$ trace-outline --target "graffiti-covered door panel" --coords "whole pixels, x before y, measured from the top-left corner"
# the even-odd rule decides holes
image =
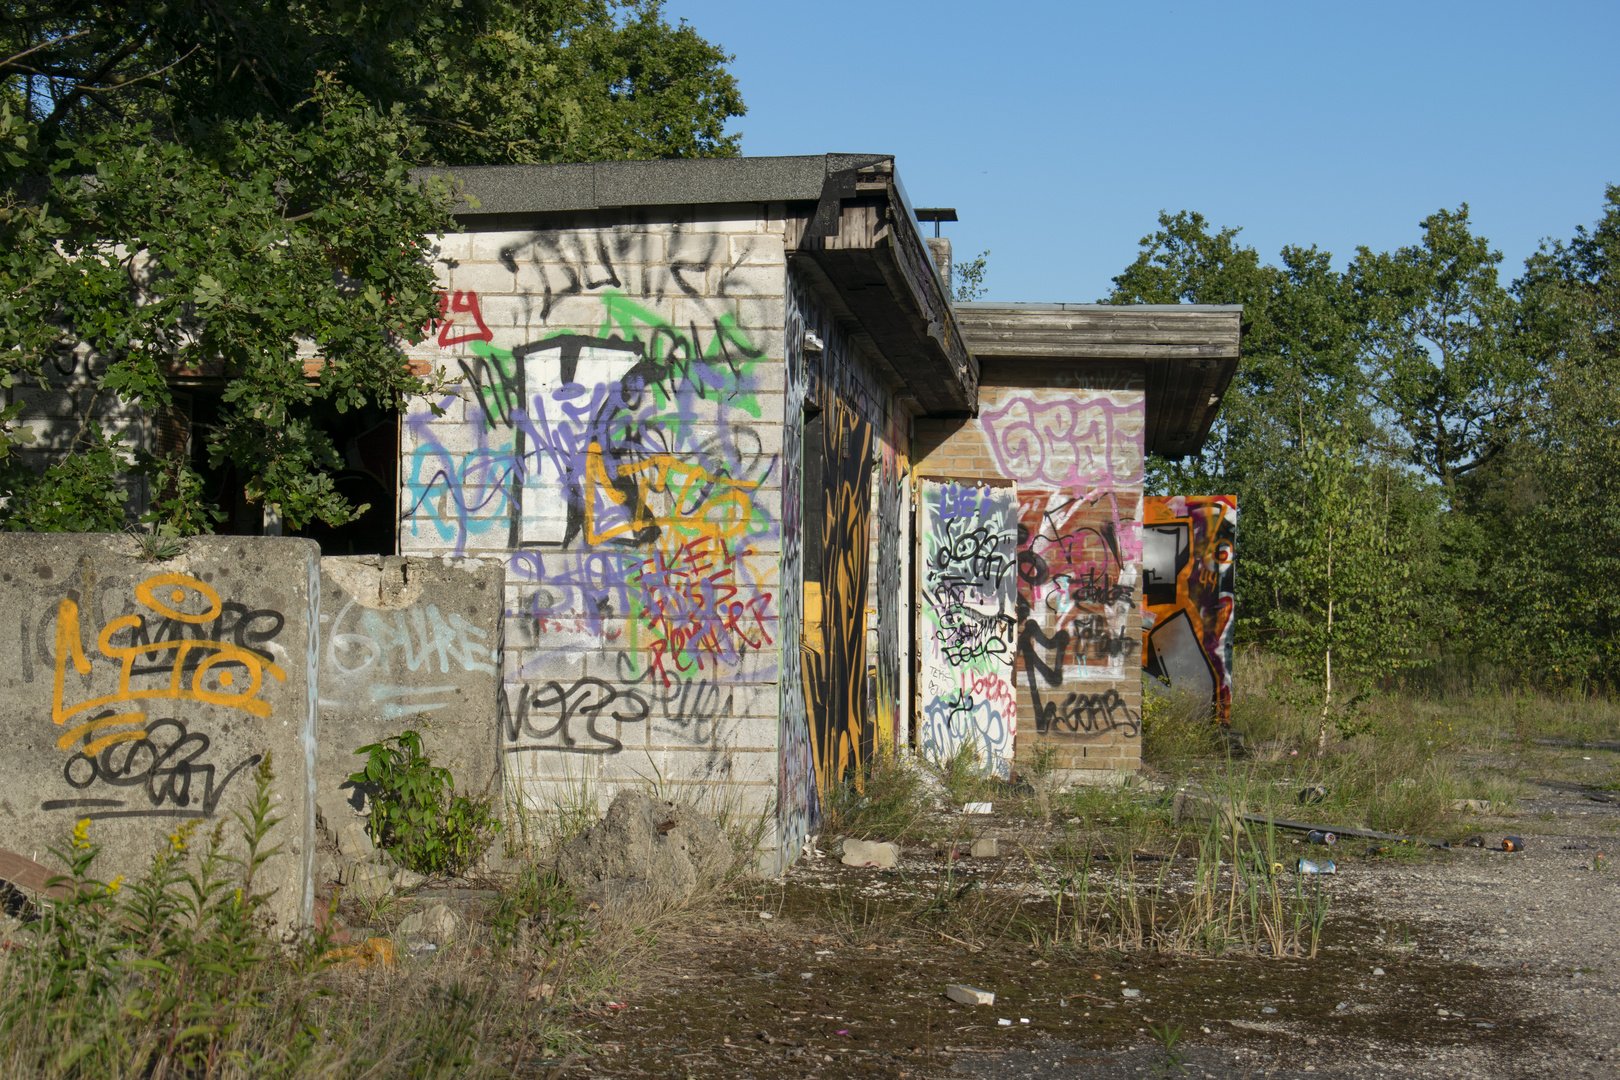
[[[1178,693],[1213,702],[1223,724],[1230,718],[1234,613],[1234,585],[1237,508],[1234,496],[1147,497],[1144,510],[1142,627],[1144,673]]]
[[[932,760],[948,759],[965,743],[972,743],[985,769],[1009,776],[1016,728],[1016,696],[1013,678],[1015,631],[1018,508],[1016,490],[1009,481],[921,478],[918,529],[919,748]]]
[[[874,736],[865,703],[866,617],[873,443],[873,426],[841,401],[806,427],[806,452],[813,452],[817,437],[823,442],[819,473],[806,472],[806,500],[816,500],[820,507],[819,521],[807,514],[806,530],[819,530],[819,555],[805,554],[805,637],[819,630],[817,642],[801,650],[818,785],[825,790],[871,757]],[[820,491],[808,490],[819,480]],[[819,606],[819,627],[813,616]]]

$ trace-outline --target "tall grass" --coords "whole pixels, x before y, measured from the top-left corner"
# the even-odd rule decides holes
[[[137,881],[95,877],[99,849],[85,820],[58,854],[64,865],[59,898],[38,901],[3,964],[7,993],[0,1005],[0,1076],[49,1078],[472,1077],[503,1075],[510,1066],[551,1055],[570,1039],[557,1014],[527,1002],[524,981],[533,969],[554,970],[579,939],[509,943],[474,964],[473,949],[501,943],[476,940],[476,930],[428,967],[408,969],[397,960],[405,951],[386,939],[365,949],[333,949],[325,933],[301,934],[271,922],[264,879],[265,864],[283,853],[272,840],[276,825],[269,758],[256,771],[254,794],[229,831],[223,824],[203,836],[191,822],[172,834]]]
[[[1231,791],[1199,832],[1174,836],[1172,852],[1192,846],[1191,856],[1143,859],[1139,852],[1140,825],[1114,829],[1105,853],[1095,851],[1091,843],[1065,846],[1065,858],[1050,867],[1035,864],[1053,911],[1045,924],[1030,924],[1032,943],[1049,948],[1162,952],[1218,955],[1236,949],[1274,957],[1316,955],[1331,901],[1319,879],[1290,873],[1273,828],[1252,826],[1238,819],[1247,792]]]

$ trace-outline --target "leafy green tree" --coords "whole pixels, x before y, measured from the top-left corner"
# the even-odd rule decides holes
[[[1546,360],[1548,377],[1530,415],[1534,433],[1515,492],[1524,509],[1512,520],[1499,573],[1492,629],[1500,649],[1495,658],[1554,684],[1575,689],[1612,688],[1620,679],[1620,508],[1620,259],[1620,186],[1608,186],[1603,216],[1592,229],[1578,228],[1572,241],[1548,243],[1528,261],[1525,275],[1515,286],[1523,299],[1525,339]]]
[[[1371,398],[1404,438],[1410,462],[1440,482],[1454,497],[1459,480],[1488,462],[1516,439],[1534,383],[1535,370],[1517,344],[1517,300],[1497,279],[1502,256],[1471,230],[1467,204],[1454,211],[1441,210],[1421,221],[1422,242],[1390,253],[1374,253],[1362,246],[1346,275],[1356,300],[1359,344],[1372,375]]]
[[[221,418],[206,431],[210,467],[234,466],[249,499],[275,507],[291,528],[316,519],[337,525],[360,513],[333,488],[337,451],[312,417],[315,408],[393,407],[428,388],[410,369],[403,349],[419,340],[438,309],[427,239],[451,228],[449,192],[413,182],[411,166],[736,154],[737,138],[723,128],[744,110],[724,53],[684,23],[668,24],[660,0],[397,0],[268,4],[255,0],[18,0],[0,10],[0,383],[41,381],[52,361],[75,359],[95,377],[91,402],[115,399],[153,413],[171,404],[170,379],[183,372],[223,386]],[[215,519],[189,460],[141,461],[159,492],[149,520],[178,534],[209,528]],[[124,470],[133,449],[104,455],[88,408],[64,449],[74,468]],[[11,466],[4,517],[18,526],[45,479]],[[59,521],[105,521],[105,506],[81,483],[82,508],[62,507]],[[16,426],[19,400],[0,412],[0,459],[30,434]]]
[[[971,260],[958,264],[953,269],[957,281],[954,298],[958,302],[971,302],[981,299],[988,291],[984,283],[988,267],[989,250],[987,249]]]
[[[1264,493],[1259,510],[1269,524],[1272,541],[1270,557],[1246,570],[1274,593],[1275,649],[1293,662],[1295,671],[1313,687],[1320,720],[1317,751],[1325,749],[1329,728],[1335,726],[1346,736],[1357,729],[1354,706],[1368,687],[1413,662],[1414,621],[1420,604],[1409,553],[1412,539],[1393,512],[1392,472],[1367,459],[1344,432],[1308,430],[1301,435],[1300,471],[1290,491]]]

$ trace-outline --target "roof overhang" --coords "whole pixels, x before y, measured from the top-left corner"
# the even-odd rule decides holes
[[[1094,362],[1100,364],[1141,363],[1144,367],[1146,395],[1145,450],[1173,459],[1200,451],[1239,361],[1242,305],[1162,305],[1018,304],[975,302],[955,305],[958,323],[971,350],[984,366],[987,379],[996,359],[1059,363]]]
[[[947,283],[940,280],[889,154],[828,154],[815,156],[601,162],[554,165],[465,167],[417,170],[416,175],[449,178],[457,195],[456,220],[465,228],[565,227],[552,215],[616,209],[758,203],[784,204],[786,251],[792,267],[855,338],[897,392],[914,399],[920,411],[943,414],[972,412],[976,406],[978,367],[954,319]]]

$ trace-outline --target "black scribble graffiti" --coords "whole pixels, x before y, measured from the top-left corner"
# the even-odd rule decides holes
[[[1044,734],[1053,731],[1087,734],[1098,734],[1121,731],[1128,737],[1140,735],[1140,715],[1131,710],[1115,688],[1092,694],[1068,693],[1061,703],[1054,701],[1042,702],[1039,693],[1035,693],[1037,731]]]
[[[1004,614],[979,612],[961,601],[960,595],[947,590],[946,594],[930,597],[930,602],[938,612],[939,628],[935,634],[943,655],[950,664],[960,666],[985,657],[1004,657],[1010,655],[1014,620]]]
[[[1036,620],[1027,618],[1028,608],[1021,600],[1019,613],[1025,617],[1019,636],[1019,649],[1035,714],[1037,731],[1043,734],[1053,730],[1091,734],[1122,730],[1132,738],[1140,733],[1140,715],[1131,711],[1115,689],[1093,694],[1068,693],[1062,701],[1046,700],[1042,692],[1043,683],[1048,690],[1062,686],[1070,644],[1074,644],[1078,655],[1098,633],[1092,629],[1081,630],[1086,640],[1076,638],[1064,629],[1047,635]],[[1101,647],[1122,650],[1121,635],[1113,635],[1103,627]]]
[[[86,790],[99,783],[116,788],[142,787],[150,808],[115,810],[110,808],[127,806],[126,800],[95,798],[46,800],[40,804],[42,810],[107,808],[82,814],[93,819],[116,817],[212,817],[229,784],[241,770],[258,764],[262,755],[252,754],[231,768],[215,787],[216,766],[199,760],[211,748],[211,740],[204,733],[189,731],[184,723],[171,717],[149,722],[141,739],[114,743],[93,757],[79,751],[66,761],[63,777],[74,790]],[[193,777],[201,777],[201,791],[193,793]],[[95,719],[112,716],[110,711]],[[195,800],[200,806],[190,810]]]
[[[613,754],[623,750],[623,742],[596,727],[602,718],[619,723],[642,723],[650,713],[649,701],[640,693],[626,688],[617,688],[601,679],[582,676],[565,690],[559,681],[547,681],[534,687],[521,686],[516,712],[505,710],[505,735],[508,743],[507,752],[549,752],[583,754]],[[581,742],[574,734],[574,721],[584,718],[587,741]],[[522,735],[537,740],[556,740],[547,742],[517,744]],[[548,715],[552,721],[548,726],[540,718]]]
[[[976,594],[991,602],[1002,597],[1009,583],[1013,565],[1004,552],[1000,532],[993,525],[974,518],[946,518],[933,527],[937,545],[928,570],[930,583],[935,589],[955,589]]]

